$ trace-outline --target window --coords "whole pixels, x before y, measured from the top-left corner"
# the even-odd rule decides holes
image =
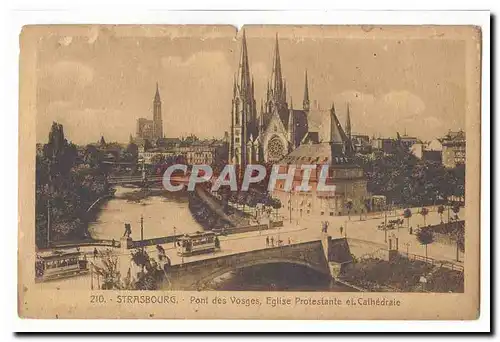
[[[330,212],[330,216],[334,216],[334,212]]]

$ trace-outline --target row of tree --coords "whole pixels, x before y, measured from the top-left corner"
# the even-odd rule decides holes
[[[446,209],[444,205],[440,205],[437,210],[441,217],[441,222],[444,230],[438,232],[452,236],[456,244],[456,260],[459,261],[459,251],[464,252],[465,248],[464,237],[465,239],[465,226],[458,216],[461,207],[457,204],[449,205],[447,209],[453,211],[454,215],[453,216],[449,216],[446,225],[443,221],[443,215]],[[425,255],[427,259],[428,245],[433,243],[435,240],[435,235],[436,231],[435,227],[427,226],[425,220],[430,211],[424,207],[419,210],[419,214],[424,218],[424,226],[420,228],[416,231],[416,237],[420,244],[425,246]],[[406,208],[403,213],[403,216],[407,219],[409,228],[410,222],[410,218],[412,217],[412,213],[410,209]]]
[[[376,155],[373,160],[364,155],[357,155],[356,161],[363,169],[368,181],[367,187],[370,193],[386,196],[388,202],[398,205],[409,206],[416,206],[433,205],[447,202],[449,197],[453,196],[464,199],[465,183],[465,165],[459,165],[453,169],[446,169],[441,163],[428,160],[420,160],[408,150],[402,148],[389,155]]]
[[[96,165],[86,164],[86,167],[76,167],[83,162],[78,158],[78,148],[65,138],[62,124],[53,123],[47,144],[44,145],[43,152],[36,157],[36,193],[35,204],[36,222],[35,226],[37,246],[44,247],[48,245],[48,241],[69,240],[75,240],[87,237],[87,223],[89,217],[88,208],[98,199],[111,193],[106,180],[106,174]]]

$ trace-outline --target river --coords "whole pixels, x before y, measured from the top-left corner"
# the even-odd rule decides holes
[[[193,218],[188,207],[188,198],[185,193],[156,192],[157,195],[144,198],[137,202],[128,200],[127,196],[140,190],[135,188],[116,187],[115,197],[104,204],[101,208],[96,220],[89,225],[89,232],[96,239],[113,239],[118,240],[124,234],[124,223],[131,223],[132,232],[131,236],[133,240],[140,240],[141,235],[140,220],[142,214],[144,221],[143,225],[144,237],[145,239],[171,235],[175,233],[189,233],[204,230]]]

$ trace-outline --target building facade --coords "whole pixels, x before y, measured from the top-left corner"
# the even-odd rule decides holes
[[[139,148],[138,156],[141,163],[143,160],[145,164],[153,164],[157,155],[165,158],[175,156],[182,156],[186,164],[193,165],[215,165],[223,162],[227,163],[227,144],[223,141],[215,139],[210,140],[203,140],[194,142],[188,145],[176,144],[152,148],[146,150],[142,144]]]
[[[336,115],[334,105],[330,111],[330,130],[329,138],[318,142],[310,141],[302,144],[279,162],[280,168],[280,173],[287,173],[290,168],[295,168],[295,173],[292,190],[286,192],[284,179],[278,181],[272,195],[280,200],[283,208],[293,216],[300,217],[306,215],[319,215],[332,216],[363,213],[367,211],[366,204],[370,199],[370,195],[367,190],[367,182],[362,169],[354,161],[354,150],[348,135],[343,129]],[[316,165],[316,170],[311,173],[309,183],[311,191],[294,191],[295,187],[301,184],[304,173],[301,169],[301,165]],[[321,170],[324,165],[328,165],[328,173],[325,184],[335,186],[335,191],[318,191],[317,187]]]
[[[453,168],[460,164],[465,164],[466,158],[466,141],[465,132],[462,130],[455,132],[450,131],[443,138],[439,139],[442,145],[442,161],[443,165],[447,168]]]

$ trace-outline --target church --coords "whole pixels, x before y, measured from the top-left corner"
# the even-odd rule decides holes
[[[243,32],[240,61],[237,74],[234,78],[230,136],[229,160],[241,170],[248,164],[267,163],[280,164],[280,174],[291,167],[298,168],[295,179],[300,184],[301,178],[300,169],[301,165],[329,165],[327,184],[336,185],[335,193],[321,193],[314,191],[307,193],[285,192],[278,182],[273,195],[281,200],[283,206],[291,211],[297,210],[301,215],[312,214],[333,216],[365,212],[365,204],[371,195],[367,192],[367,182],[363,171],[354,161],[354,147],[352,143],[350,110],[347,104],[345,131],[340,123],[334,105],[328,110],[321,110],[316,104],[311,107],[307,71],[304,72],[304,92],[301,109],[294,108],[292,101],[287,102],[287,85],[282,74],[278,35],[275,42],[272,72],[268,82],[265,100],[260,102],[260,110],[258,116],[254,90],[254,85],[249,66],[248,50],[245,33]],[[311,181],[318,179],[320,175],[312,175]]]
[[[301,108],[294,108],[291,98],[289,103],[287,97],[287,85],[282,74],[278,35],[275,42],[272,72],[267,85],[266,98],[260,101],[260,109],[257,108],[254,92],[254,84],[249,65],[248,51],[245,33],[243,31],[241,54],[238,72],[234,79],[231,117],[229,157],[230,162],[241,167],[253,163],[276,163],[303,143],[319,143],[323,138],[328,139],[328,125],[323,125],[324,120],[329,118],[329,111],[320,109],[315,100],[313,105],[310,101],[307,70],[304,72],[303,97]],[[350,117],[349,108],[347,108],[347,117],[346,130],[350,137]]]
[[[250,72],[248,56],[248,51],[245,33],[243,32],[241,55],[238,72],[234,79],[231,118],[229,160],[241,168],[248,164],[260,162],[277,162],[299,145],[308,131],[308,122],[307,117],[310,107],[307,80],[307,73],[305,77],[305,84],[303,110],[294,109],[292,103],[287,103],[287,94],[286,83],[282,75],[278,39],[277,35],[274,54],[272,74],[268,82],[266,100],[260,102],[260,111],[257,118],[257,108],[254,93],[254,83]]]

